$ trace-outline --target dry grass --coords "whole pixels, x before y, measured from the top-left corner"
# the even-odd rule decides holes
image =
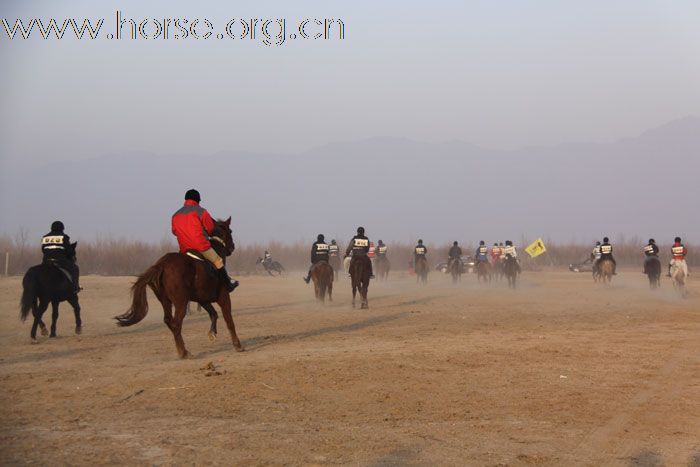
[[[166,252],[176,251],[175,241],[146,242],[115,238],[99,238],[92,241],[79,241],[78,259],[82,274],[116,275],[138,275]],[[228,260],[228,267],[234,274],[249,274],[259,272],[255,262],[266,249],[288,270],[305,270],[308,266],[312,240],[307,244],[286,244],[275,242],[268,244],[237,245],[236,251]],[[6,252],[10,253],[9,274],[14,275],[23,274],[29,266],[41,262],[41,254],[38,242],[28,238],[25,232],[20,230],[17,234],[0,236],[0,254],[2,258],[2,272],[4,272],[4,257]],[[569,264],[583,260],[590,254],[593,245],[555,243],[546,239],[547,253],[535,259],[531,259],[520,249],[524,269],[536,269],[565,267]],[[644,243],[634,239],[614,243],[616,259],[621,266],[640,266],[643,260],[642,249]],[[413,245],[389,243],[389,255],[393,270],[407,269],[412,257]],[[450,245],[428,245],[431,266],[446,258]],[[700,250],[686,243],[690,253],[688,259],[690,267],[700,265]],[[662,262],[669,261],[670,244],[661,244]],[[472,254],[477,245],[461,245],[465,254]]]

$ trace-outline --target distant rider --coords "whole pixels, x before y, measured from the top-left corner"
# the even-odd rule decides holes
[[[450,269],[452,265],[453,261],[461,261],[462,251],[460,247],[458,246],[458,242],[454,240],[453,244],[448,253],[448,269]]]
[[[645,256],[644,266],[643,273],[647,274],[647,266],[649,262],[652,258],[656,258],[658,260],[659,247],[656,244],[654,239],[649,239],[648,243],[643,249]]]
[[[313,243],[311,250],[311,266],[304,280],[308,285],[310,279],[312,270],[317,263],[324,261],[329,262],[329,245],[325,243],[325,239],[323,234],[319,234],[317,237],[317,241]]]
[[[208,211],[199,205],[201,198],[197,190],[191,189],[186,192],[184,206],[173,214],[171,222],[172,233],[177,237],[180,252],[185,253],[189,250],[194,250],[200,252],[204,258],[214,265],[222,282],[230,293],[240,284],[236,280],[232,280],[225,269],[223,260],[212,248],[210,241],[215,225]]]
[[[69,272],[72,278],[74,292],[77,293],[82,290],[79,285],[79,270],[78,266],[73,260],[73,258],[69,258],[67,251],[70,247],[70,237],[64,233],[64,224],[60,221],[54,221],[51,226],[51,231],[42,237],[42,247],[43,258],[42,262],[45,264],[53,264]]]
[[[417,262],[418,258],[426,258],[427,250],[427,249],[423,244],[423,240],[419,239],[417,244],[414,248],[414,269]]]
[[[377,259],[386,259],[386,255],[388,250],[388,248],[386,244],[384,244],[382,240],[378,240],[378,243],[375,249],[375,254]]]
[[[522,273],[519,261],[517,257],[517,251],[511,240],[507,240],[505,244],[505,248],[504,252],[506,261],[511,258],[513,258],[517,267],[517,272]]]
[[[501,250],[497,243],[494,243],[494,244],[491,249],[490,254],[491,261],[493,265],[497,264],[500,258],[501,254]]]
[[[483,240],[481,240],[475,252],[475,260],[477,264],[483,262],[488,262],[488,248]]]
[[[613,256],[613,248],[609,241],[609,237],[604,237],[601,245],[600,246],[600,257],[596,261],[596,268],[602,260],[607,259],[611,260],[613,264],[613,275],[617,274],[616,273],[616,261]]]
[[[262,263],[266,266],[271,266],[272,262],[272,258],[270,253],[268,252],[270,251],[265,250],[263,256]]]
[[[365,231],[364,227],[357,227],[357,233],[351,240],[348,244],[345,254],[346,258],[350,256],[367,256],[369,251],[370,243],[369,239],[365,235]],[[369,263],[371,277],[374,277],[372,270],[371,260]]]
[[[674,264],[675,263],[684,270],[686,276],[690,275],[689,274],[687,264],[685,259],[687,255],[687,250],[685,246],[681,243],[681,238],[677,236],[674,240],[674,243],[671,249],[672,253],[672,258],[669,264],[668,276],[671,277],[671,269]]]
[[[329,257],[332,258],[339,257],[339,247],[337,244],[335,239],[332,239],[331,243],[329,246]]]

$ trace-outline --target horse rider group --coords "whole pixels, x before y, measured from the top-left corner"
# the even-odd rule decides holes
[[[224,262],[211,245],[215,224],[207,210],[200,206],[201,196],[196,189],[186,191],[184,205],[174,213],[171,219],[171,230],[177,239],[180,253],[186,253],[191,250],[198,252],[215,267],[220,281],[230,293],[239,285],[239,281],[231,279],[225,267]],[[75,292],[82,290],[79,284],[79,269],[73,257],[69,257],[70,240],[61,221],[54,221],[51,226],[51,231],[42,237],[41,245],[44,263],[55,265],[69,273]],[[482,239],[476,249],[475,258],[477,263],[502,261],[511,258],[515,259],[520,273],[516,248],[510,240],[505,241],[505,245],[494,243],[490,250]],[[304,279],[308,284],[313,267],[321,261],[327,261],[339,255],[339,247],[334,239],[328,245],[323,234],[319,234],[311,249],[311,268]],[[345,257],[369,254],[371,245],[363,227],[358,227],[356,235],[352,237],[345,252]],[[686,261],[687,249],[682,243],[680,237],[676,237],[671,248],[672,257],[667,269],[669,277],[673,267],[680,267],[688,276],[688,269]],[[616,262],[613,256],[613,247],[607,236],[602,243],[597,241],[591,255],[595,272],[602,260],[611,260],[616,270]],[[420,238],[413,250],[414,267],[417,260],[426,257],[428,250]],[[461,260],[462,251],[456,240],[448,252],[448,266],[454,261]],[[650,239],[644,250],[646,258],[658,257],[659,249],[654,240]],[[379,258],[386,258],[387,245],[380,239],[374,253]],[[272,263],[272,258],[269,252],[265,250],[263,262]]]

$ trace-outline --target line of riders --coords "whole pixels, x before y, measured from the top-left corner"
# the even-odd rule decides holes
[[[613,247],[608,237],[604,237],[603,242],[597,241],[590,255],[590,260],[593,264],[592,269],[595,275],[598,271],[599,264],[604,260],[611,260],[614,266],[613,274],[617,274],[615,271],[617,263],[613,256]],[[674,242],[671,248],[671,259],[668,265],[667,277],[671,277],[672,268],[677,267],[682,269],[685,276],[689,276],[689,272],[686,260],[687,252],[687,248],[684,246],[680,237],[675,237]],[[645,256],[644,266],[642,272],[647,275],[649,262],[653,260],[658,260],[659,250],[655,240],[652,237],[643,248],[643,252]]]
[[[171,230],[177,239],[180,253],[197,252],[213,265],[220,280],[231,293],[240,283],[236,280],[231,279],[224,266],[224,261],[212,248],[211,242],[222,241],[214,235],[214,221],[206,209],[200,206],[201,196],[196,189],[186,191],[184,205],[172,215]],[[54,265],[60,268],[72,283],[76,294],[81,290],[79,283],[79,269],[71,250],[70,238],[65,232],[65,225],[60,221],[54,221],[51,226],[51,231],[42,237],[41,243],[44,263]],[[511,258],[515,259],[520,273],[516,249],[511,240],[491,246],[490,250],[482,239],[475,252],[475,263],[486,262],[493,264]],[[322,260],[331,263],[334,258],[339,258],[340,251],[335,239],[328,245],[323,234],[319,234],[311,249],[311,267],[304,281],[309,284],[312,268]],[[356,235],[352,237],[345,252],[345,257],[360,255],[368,255],[370,251],[370,242],[363,227],[358,227]],[[602,242],[597,242],[591,254],[594,272],[602,260],[610,259],[616,267],[616,262],[613,256],[613,247],[606,236]],[[680,237],[676,237],[671,249],[672,257],[668,267],[669,276],[674,265],[681,267],[687,276],[688,270],[686,261],[687,249],[682,243]],[[658,258],[659,249],[654,239],[650,239],[643,251],[646,257],[644,271],[650,258]],[[462,260],[462,250],[456,240],[448,252],[448,269],[452,262]],[[421,239],[413,249],[414,265],[419,258],[427,255],[428,250]],[[377,258],[385,258],[388,250],[387,245],[380,239],[374,253]],[[272,261],[270,253],[266,251],[264,261]]]

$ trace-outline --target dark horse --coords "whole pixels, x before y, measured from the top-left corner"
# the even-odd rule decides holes
[[[23,292],[20,304],[20,316],[23,322],[31,310],[34,320],[31,330],[31,338],[35,343],[37,327],[41,328],[42,336],[47,334],[46,327],[41,318],[50,303],[52,306],[52,320],[50,337],[56,337],[56,328],[59,303],[63,301],[68,301],[74,309],[76,326],[75,333],[80,335],[82,328],[79,302],[73,283],[57,265],[46,263],[31,267],[25,274],[23,280]],[[75,263],[77,242],[71,244],[65,254]]]
[[[644,272],[648,277],[650,288],[653,289],[660,287],[661,265],[660,260],[656,257],[652,256],[647,258],[644,263]]]
[[[265,261],[259,256],[255,264],[261,264],[267,273],[272,276],[274,275],[273,272],[277,272],[277,275],[281,275],[285,270],[283,266],[277,261],[270,261],[269,263]]]
[[[463,272],[463,264],[460,258],[452,258],[449,269],[452,279],[453,283],[456,283],[461,280],[461,276]]]
[[[503,270],[504,274],[507,279],[509,288],[515,289],[518,272],[518,266],[516,258],[509,256],[504,260]]]
[[[356,294],[359,289],[361,297],[361,309],[369,309],[367,296],[371,273],[371,259],[365,255],[356,255],[350,260],[349,271],[351,278],[352,296],[352,307],[355,308],[356,304]]]
[[[162,257],[151,267],[139,276],[132,287],[132,304],[129,310],[122,315],[115,317],[119,326],[130,326],[139,322],[145,317],[148,311],[146,288],[150,287],[164,309],[164,321],[173,334],[177,350],[181,358],[185,358],[190,355],[185,346],[181,333],[183,322],[189,301],[196,302],[206,309],[212,321],[209,337],[216,336],[216,313],[210,303],[218,303],[229,330],[234,348],[238,351],[244,351],[236,332],[231,312],[231,303],[229,293],[213,270],[212,266],[204,260],[195,259],[183,253],[168,253]],[[235,248],[231,234],[229,217],[226,221],[216,220],[211,243],[217,254],[224,259],[232,254]],[[175,314],[171,313],[174,304]]]
[[[386,256],[380,256],[375,259],[375,265],[377,273],[377,278],[380,280],[387,280],[390,269],[390,262]]]
[[[334,276],[337,281],[338,277],[338,273],[341,269],[341,261],[340,256],[335,255],[337,256],[331,256],[329,260],[329,264],[330,264],[334,271]]]
[[[417,283],[423,282],[424,286],[427,282],[429,268],[428,263],[426,257],[421,255],[416,258],[415,261],[414,269],[416,273],[417,277]]]
[[[476,270],[477,278],[479,282],[484,281],[484,283],[490,283],[492,278],[492,268],[490,263],[486,261],[479,261],[476,266]]]
[[[334,270],[327,261],[321,261],[313,265],[310,273],[312,281],[313,279],[315,296],[317,300],[324,302],[326,293],[328,294],[329,301],[332,301],[332,292],[334,276]]]

